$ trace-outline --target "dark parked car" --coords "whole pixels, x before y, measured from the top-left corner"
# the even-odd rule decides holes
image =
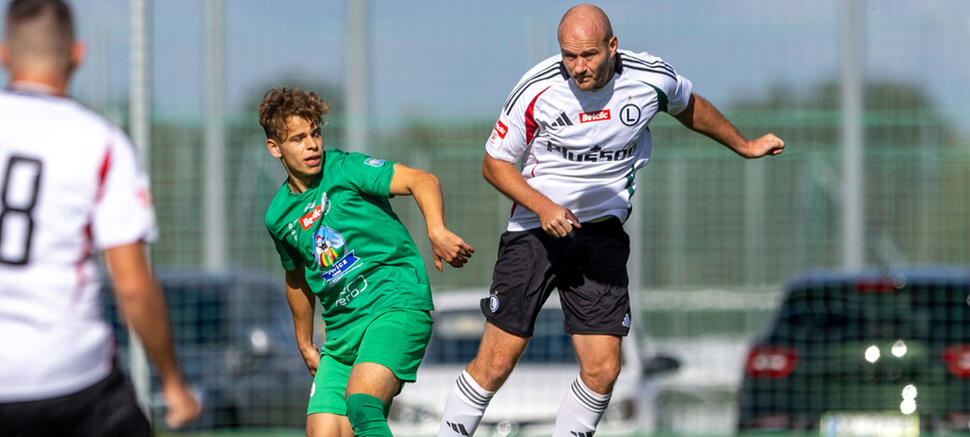
[[[209,273],[181,270],[158,272],[158,278],[164,290],[172,322],[175,344],[180,364],[189,384],[197,391],[204,403],[204,414],[194,428],[242,427],[303,427],[311,378],[297,349],[292,322],[281,279],[245,273]],[[119,365],[127,371],[127,355],[128,333],[118,322],[116,308],[106,284],[106,315],[114,324],[119,346]],[[156,419],[161,417],[162,407],[157,377],[153,382],[152,408]]]
[[[739,430],[819,430],[822,435],[915,435],[922,431],[968,431],[970,420],[970,270],[951,268],[922,268],[888,272],[872,271],[857,273],[813,273],[796,280],[787,287],[783,301],[767,332],[750,348],[739,394]]]

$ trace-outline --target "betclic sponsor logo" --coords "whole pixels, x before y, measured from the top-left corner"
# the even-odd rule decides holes
[[[319,205],[314,208],[308,213],[300,218],[299,222],[302,228],[305,230],[309,229],[313,224],[316,221],[323,215],[323,205]]]
[[[609,120],[611,119],[611,113],[609,109],[600,110],[600,111],[579,113],[580,122],[584,123],[600,121]]]

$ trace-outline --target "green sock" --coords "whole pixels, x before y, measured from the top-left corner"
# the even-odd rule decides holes
[[[356,437],[392,437],[384,412],[384,403],[379,399],[373,396],[361,393],[357,393],[351,395],[346,398],[347,411],[347,416],[351,423],[355,433]]]

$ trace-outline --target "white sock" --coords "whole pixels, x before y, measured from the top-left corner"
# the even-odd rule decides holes
[[[467,371],[463,371],[457,379],[447,399],[442,422],[438,437],[463,437],[473,435],[478,426],[489,403],[495,392],[487,391],[476,382]]]
[[[553,437],[593,437],[596,427],[608,405],[611,397],[611,393],[603,395],[595,392],[584,384],[580,377],[577,377],[564,397],[557,416]]]

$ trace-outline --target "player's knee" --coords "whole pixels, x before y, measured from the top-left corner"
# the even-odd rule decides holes
[[[478,357],[469,368],[469,372],[476,381],[485,388],[489,390],[493,390],[502,385],[511,373],[517,361],[497,354],[486,357]]]
[[[581,372],[584,380],[590,383],[590,388],[603,393],[609,390],[618,377],[621,370],[621,366],[619,361],[614,361],[611,360],[584,367]]]
[[[359,393],[349,395],[346,399],[347,416],[354,430],[357,435],[385,435],[384,433],[387,428],[386,418],[384,415],[384,403],[376,397],[367,394]]]

